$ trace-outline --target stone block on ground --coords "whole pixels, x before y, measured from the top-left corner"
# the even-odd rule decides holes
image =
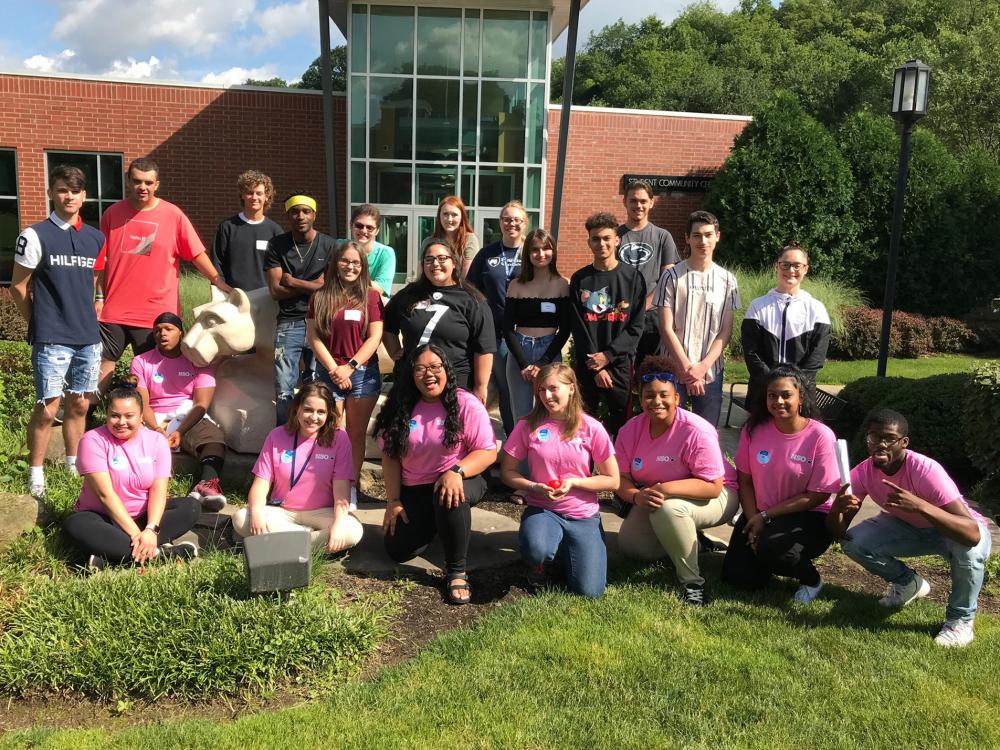
[[[22,495],[7,493],[0,493],[0,549],[4,549],[22,533],[46,522],[48,517],[45,505],[30,495]]]

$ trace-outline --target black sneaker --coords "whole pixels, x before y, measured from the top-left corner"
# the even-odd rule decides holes
[[[159,548],[161,557],[166,560],[187,560],[198,557],[198,548],[193,542],[185,541],[174,544],[167,544],[163,545]]]
[[[708,536],[698,529],[697,534],[697,538],[701,551],[710,553],[717,552],[725,553],[728,549],[728,545],[723,541]]]
[[[682,601],[687,605],[704,606],[706,602],[704,585],[691,583],[685,585]]]
[[[108,566],[108,563],[106,559],[97,555],[90,555],[85,566],[87,571],[93,574],[102,570]]]

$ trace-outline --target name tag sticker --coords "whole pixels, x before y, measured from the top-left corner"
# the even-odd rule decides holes
[[[111,457],[110,462],[110,468],[121,471],[127,467],[127,463],[123,456],[116,455]]]
[[[360,310],[354,309],[346,309],[344,312],[344,321],[356,321],[360,322],[362,318],[362,314]]]
[[[139,456],[137,459],[137,463],[141,465],[148,464],[152,464],[155,459],[151,456]]]
[[[543,313],[556,313],[556,307],[555,303],[542,301],[540,304],[540,311]]]
[[[258,239],[256,242],[256,249],[260,251],[266,251],[268,246],[268,240],[262,240]]]

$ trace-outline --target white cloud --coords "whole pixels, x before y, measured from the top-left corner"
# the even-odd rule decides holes
[[[246,46],[251,49],[264,49],[273,47],[287,39],[306,34],[312,35],[318,38],[318,16],[316,0],[299,0],[273,6],[254,15],[253,19],[260,32],[247,41]]]
[[[108,75],[133,79],[145,79],[152,78],[161,68],[161,62],[155,55],[150,57],[148,61],[138,61],[132,57],[128,57],[125,61],[117,60],[113,61],[111,68],[108,72]]]
[[[209,2],[202,0],[57,0],[60,17],[53,29],[53,37],[62,40],[71,40],[77,53],[77,66],[81,72],[93,72],[109,68],[129,57],[140,59],[158,47],[174,48],[187,55],[210,53],[224,43],[232,33],[245,29],[255,10],[256,0],[232,0]],[[123,63],[125,70],[131,70],[131,63]]]
[[[229,87],[243,84],[246,80],[251,78],[261,80],[273,78],[277,75],[275,67],[270,65],[248,69],[240,67],[233,67],[219,73],[209,73],[202,77],[201,82]]]
[[[34,55],[24,60],[23,61],[23,67],[29,70],[44,73],[51,73],[65,70],[67,63],[74,58],[76,54],[73,50],[66,49],[56,55],[51,57],[39,54]]]

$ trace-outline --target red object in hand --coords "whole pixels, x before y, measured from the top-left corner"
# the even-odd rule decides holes
[[[557,489],[561,487],[563,483],[561,479],[553,479],[549,481],[548,480],[547,485],[553,489]]]

